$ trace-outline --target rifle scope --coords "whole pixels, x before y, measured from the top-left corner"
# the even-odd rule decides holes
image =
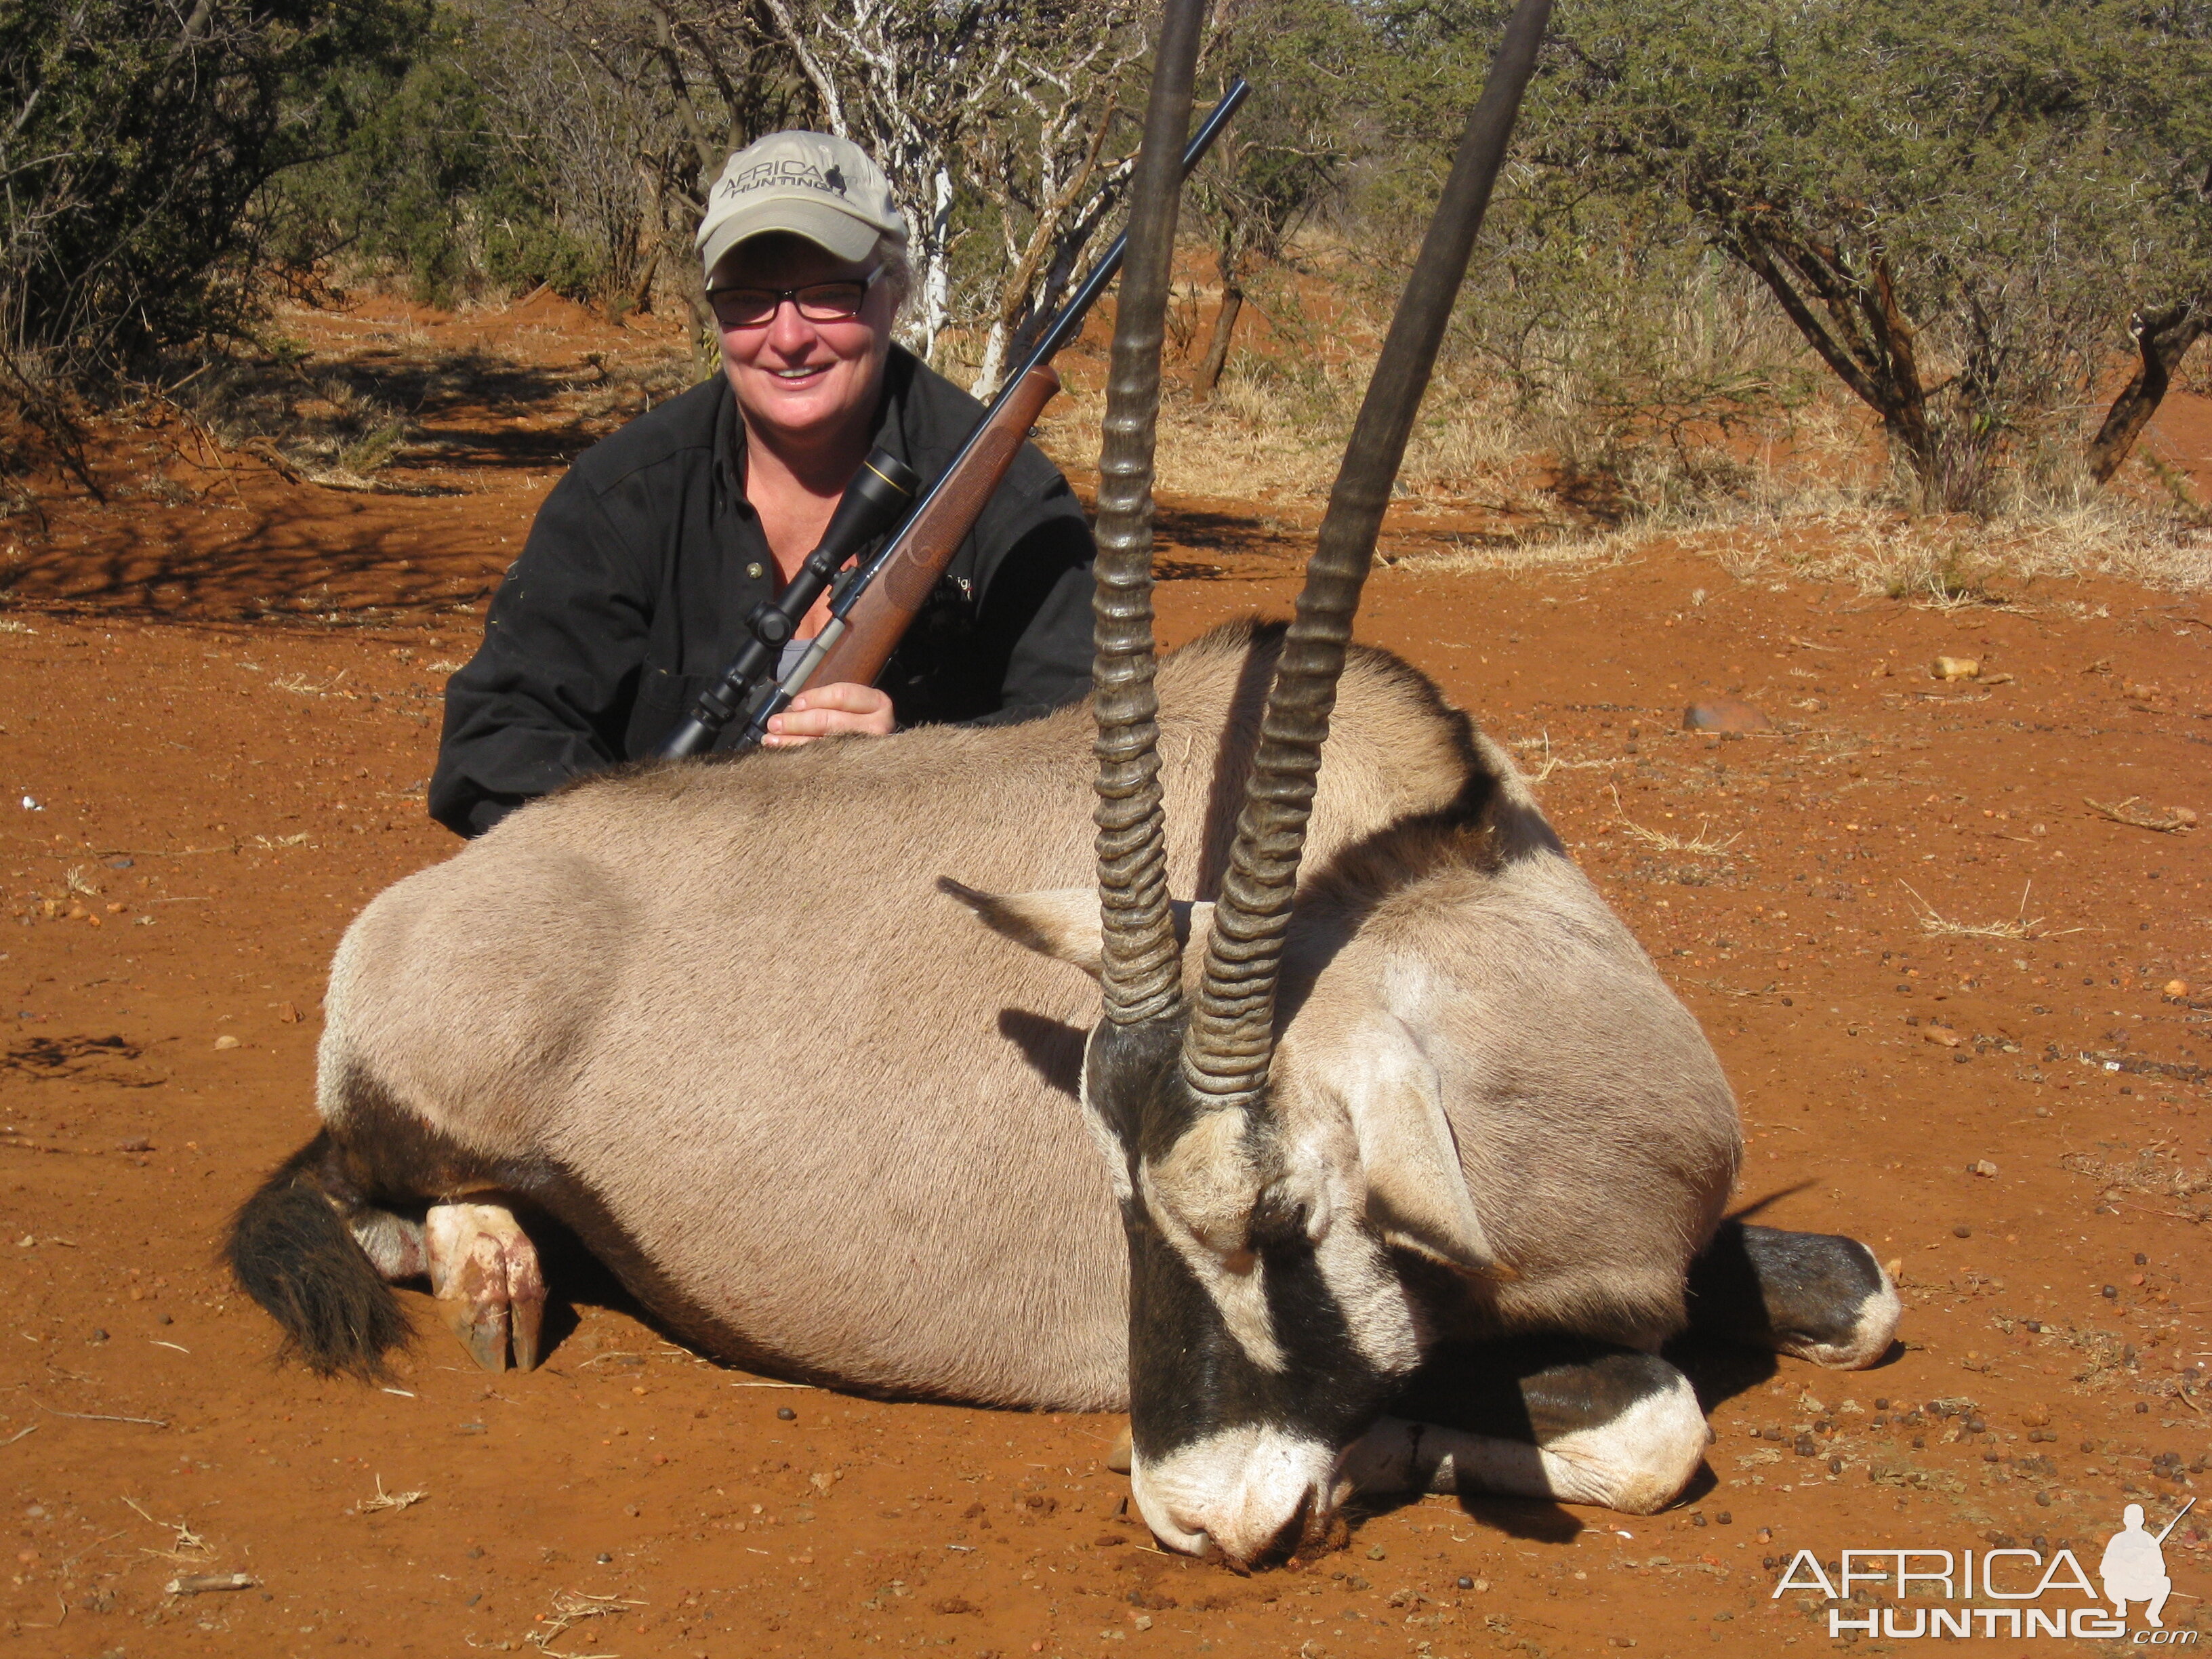
[[[754,688],[777,666],[784,645],[794,636],[798,624],[835,579],[841,567],[896,521],[921,485],[921,476],[884,448],[872,449],[840,500],[818,546],[806,557],[778,598],[756,606],[746,620],[752,637],[734,661],[696,702],[690,714],[660,748],[659,758],[679,758],[705,752],[742,708]]]

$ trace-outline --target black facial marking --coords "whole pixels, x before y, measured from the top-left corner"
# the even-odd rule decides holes
[[[1182,1022],[1170,1019],[1124,1029],[1103,1024],[1092,1034],[1086,1057],[1086,1095],[1130,1157],[1132,1185],[1140,1195],[1122,1206],[1130,1256],[1130,1370],[1132,1435],[1139,1455],[1151,1461],[1226,1429],[1264,1425],[1338,1447],[1350,1444],[1377,1416],[1395,1380],[1363,1357],[1325,1279],[1307,1231],[1304,1208],[1264,1194],[1252,1218],[1250,1241],[1258,1255],[1271,1331],[1287,1363],[1279,1373],[1255,1364],[1232,1334],[1211,1296],[1146,1210],[1139,1180],[1139,1152],[1163,1156],[1199,1116],[1180,1072]]]
[[[1692,1329],[1768,1349],[1785,1341],[1847,1344],[1868,1302],[1880,1292],[1883,1278],[1873,1255],[1865,1245],[1847,1237],[1782,1231],[1733,1222],[1725,1223],[1689,1269],[1687,1309]]]
[[[1086,1041],[1084,1073],[1086,1097],[1125,1150],[1133,1159],[1146,1126],[1152,1120],[1172,1115],[1180,1125],[1188,1122],[1188,1108],[1177,1097],[1161,1098],[1173,1079],[1177,1081],[1183,1025],[1177,1018],[1121,1027],[1105,1021],[1095,1027]]]

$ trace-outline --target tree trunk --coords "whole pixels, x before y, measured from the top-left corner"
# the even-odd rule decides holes
[[[1201,402],[1210,399],[1224,371],[1237,321],[1245,299],[1242,287],[1232,283],[1225,283],[1207,348],[1192,380],[1192,392]]]
[[[656,239],[654,246],[650,249],[642,272],[629,297],[629,310],[632,314],[648,315],[652,311],[653,285],[664,246],[663,242]]]
[[[2141,356],[2138,368],[2115,399],[2086,453],[2093,477],[2100,486],[2109,482],[2128,458],[2145,426],[2158,410],[2174,372],[2192,344],[2212,324],[2212,289],[2191,302],[2182,301],[2154,313],[2137,313],[2132,331]]]
[[[1880,417],[1886,434],[1907,459],[1920,492],[1923,512],[1945,511],[1953,484],[1944,477],[1940,443],[1929,416],[1927,392],[1919,375],[1913,330],[1899,302],[1886,261],[1878,253],[1870,261],[1871,278],[1853,272],[1838,250],[1775,234],[1747,214],[1727,218],[1723,247],[1746,264],[1770,291],[1800,333],[1843,383]]]
[[[672,254],[669,261],[672,278],[692,322],[694,347],[704,362],[714,362],[719,351],[720,332],[710,302],[707,300],[704,275],[688,236],[678,230],[663,228],[663,246]]]

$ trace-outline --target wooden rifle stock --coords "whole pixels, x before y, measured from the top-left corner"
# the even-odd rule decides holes
[[[872,684],[997,489],[1043,408],[1060,390],[1060,379],[1049,364],[1041,364],[1024,374],[994,412],[960,465],[902,530],[877,578],[857,599],[846,620],[846,630],[827,651],[811,678],[811,684]]]

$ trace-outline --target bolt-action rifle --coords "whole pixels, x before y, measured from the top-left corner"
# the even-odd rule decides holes
[[[758,605],[746,620],[753,637],[659,750],[664,759],[705,752],[741,713],[745,721],[733,747],[751,748],[765,733],[768,721],[811,682],[872,684],[1000,484],[1040,413],[1060,386],[1050,361],[1071,338],[1121,265],[1127,235],[1117,239],[1038,337],[945,470],[917,499],[920,477],[882,448],[871,453],[839,503],[822,540],[775,600]],[[1181,161],[1187,178],[1250,92],[1240,76],[1189,139]],[[778,665],[801,620],[833,581],[830,620],[787,672]],[[838,578],[839,568],[878,537],[887,537],[878,552]]]

